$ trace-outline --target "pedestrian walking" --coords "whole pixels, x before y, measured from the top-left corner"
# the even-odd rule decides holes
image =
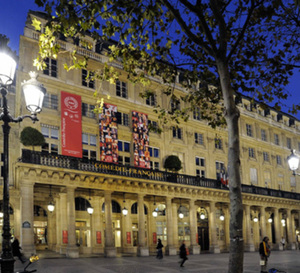
[[[270,251],[271,253],[270,247],[268,241],[269,243],[269,239],[266,235],[266,238],[265,236],[259,246],[260,261],[261,269],[261,273],[267,273],[267,264],[268,258],[270,255]]]
[[[18,238],[19,237],[15,237],[15,238],[11,246],[12,246],[12,248],[13,256],[17,256],[22,263],[25,263],[25,257],[24,259],[22,252],[21,254],[21,249],[20,244]]]
[[[164,247],[161,241],[161,239],[158,239],[157,248],[156,246],[157,251],[157,255],[156,258],[161,259],[163,258],[163,254],[162,249]]]
[[[180,250],[180,257],[182,260],[180,266],[180,267],[184,267],[183,264],[184,264],[187,259],[188,261],[187,255],[187,251],[185,243],[185,241],[183,240],[179,250]]]

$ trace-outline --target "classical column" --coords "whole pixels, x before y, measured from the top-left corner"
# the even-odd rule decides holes
[[[274,208],[274,220],[275,236],[275,242],[273,242],[273,249],[277,249],[275,250],[281,249],[282,251],[282,245],[281,247],[280,241],[281,237],[280,236],[280,232],[281,222],[279,216],[279,212],[278,208]]]
[[[173,239],[174,247],[177,249],[179,249],[180,243],[178,237],[178,221],[180,221],[180,219],[178,219],[178,207],[176,203],[172,203],[172,215],[174,216],[172,220],[173,224]]]
[[[105,253],[104,252],[103,243],[103,239],[104,235],[102,231],[102,222],[100,202],[101,198],[99,196],[95,196],[93,199],[93,205],[94,211],[91,219],[91,238],[92,242],[91,243],[92,249],[92,253],[99,254]]]
[[[227,251],[229,251],[230,245],[230,218],[229,207],[225,207],[227,208],[224,208],[225,219],[224,220],[225,237],[225,246]]]
[[[172,206],[172,198],[170,197],[166,197],[166,211],[167,229],[167,245],[165,248],[165,253],[168,255],[176,255],[177,253],[176,249],[174,245],[173,227]],[[174,216],[177,217],[177,216],[178,215]]]
[[[34,183],[30,182],[22,182],[21,187],[21,241],[21,245],[23,250],[23,254],[27,257],[31,256],[31,255],[36,253],[36,251],[34,241],[34,213],[33,209],[34,205]]]
[[[104,192],[105,204],[105,248],[104,252],[106,257],[116,257],[116,249],[114,245],[113,235],[112,218],[112,201],[111,196],[112,192],[110,191],[106,191]]]
[[[56,199],[55,197],[55,202],[56,220],[56,224],[57,222],[56,229],[56,252],[60,253],[61,248],[62,244],[62,234],[61,217],[61,210],[60,197],[60,193]],[[54,226],[53,228],[55,228]]]
[[[142,194],[138,194],[138,236],[139,240],[138,251],[138,256],[149,256],[149,249],[147,245],[146,244],[146,237],[145,222],[144,203],[144,195]]]
[[[152,253],[156,253],[157,239],[156,223],[156,219],[153,215],[152,213],[153,211],[156,207],[156,204],[154,207],[154,204],[150,204],[149,206],[148,217],[149,233],[148,237],[149,237],[148,243],[149,241],[149,251]]]
[[[122,221],[121,225],[122,229],[122,245],[123,253],[131,253],[131,254],[135,253],[135,250],[133,246],[133,237],[132,230],[131,211],[129,202],[125,199],[125,202],[123,202],[123,206],[127,207],[128,213],[127,215],[123,215],[123,212],[122,215]]]
[[[287,224],[287,236],[288,234],[287,243],[287,249],[290,249],[295,250],[295,237],[293,235],[293,227],[291,211],[290,209],[287,209],[287,219],[286,217]]]
[[[189,207],[190,225],[190,237],[191,235],[190,242],[190,252],[193,254],[200,254],[200,247],[198,243],[197,245],[197,237],[196,239],[197,233],[197,217],[196,212],[195,201],[194,199],[190,199],[189,202]]]
[[[46,229],[47,227],[47,235],[44,236],[47,236],[47,240],[48,248],[51,250],[53,250],[55,244],[54,243],[55,239],[54,238],[54,232],[55,224],[54,226],[55,218],[55,212],[49,212],[48,210],[48,223]]]
[[[216,209],[215,204],[216,203],[211,201],[209,204],[209,228],[211,236],[209,237],[211,238],[210,243],[210,247],[209,245],[210,252],[215,253],[220,253],[220,249],[217,240],[216,228],[215,221],[216,213],[215,215]]]
[[[265,207],[260,207],[260,223],[261,235],[261,239],[260,237],[261,241],[266,235],[267,237],[266,222],[266,214]]]
[[[66,250],[66,256],[70,258],[79,258],[79,250],[77,246],[76,245],[76,232],[75,225],[76,227],[75,208],[75,188],[73,187],[67,187],[67,216],[68,236],[68,242]]]
[[[14,225],[13,223],[14,229],[14,236],[17,236],[19,239],[20,241],[21,235],[21,204],[20,195],[15,192],[12,190],[10,194],[10,198],[12,203],[15,204],[14,209]]]
[[[245,205],[245,219],[246,231],[246,235],[247,241],[245,245],[245,251],[254,252],[255,250],[254,244],[253,242],[253,238],[251,232],[251,216],[250,207],[249,205]]]

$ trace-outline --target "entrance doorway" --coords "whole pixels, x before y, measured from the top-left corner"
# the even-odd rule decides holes
[[[209,229],[208,218],[208,214],[205,208],[202,207],[197,210],[197,223],[198,239],[198,243],[201,247],[201,251],[208,251],[209,249]]]

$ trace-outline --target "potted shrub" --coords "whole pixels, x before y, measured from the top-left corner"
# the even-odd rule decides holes
[[[42,133],[36,129],[32,127],[25,127],[22,131],[20,136],[20,140],[23,145],[26,146],[32,146],[33,151],[34,150],[34,146],[41,146],[45,143],[45,139]]]
[[[172,172],[177,172],[182,169],[182,165],[181,161],[178,156],[174,155],[170,155],[165,159],[164,166],[165,169]]]

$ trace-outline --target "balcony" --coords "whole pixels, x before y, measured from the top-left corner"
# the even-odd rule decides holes
[[[214,179],[202,178],[198,176],[192,176],[181,174],[145,169],[128,166],[113,164],[90,160],[66,156],[49,154],[50,153],[39,152],[23,149],[22,152],[21,162],[31,164],[41,165],[45,166],[70,169],[84,171],[127,177],[138,178],[156,181],[163,181],[163,182],[200,187],[223,190],[228,191],[228,188],[219,181]],[[300,200],[300,193],[289,192],[266,188],[258,187],[250,185],[242,185],[242,193],[251,194],[296,200]]]

